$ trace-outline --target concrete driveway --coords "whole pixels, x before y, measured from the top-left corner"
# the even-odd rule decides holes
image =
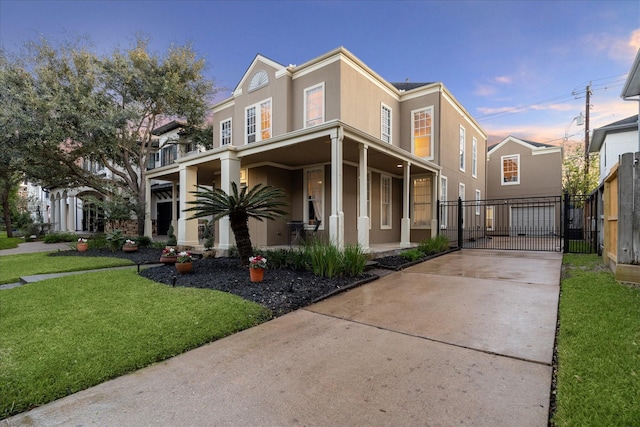
[[[121,426],[444,426],[457,425],[494,426],[547,426],[562,254],[548,253],[464,250],[431,260],[261,325],[1,422],[0,426],[116,425]]]

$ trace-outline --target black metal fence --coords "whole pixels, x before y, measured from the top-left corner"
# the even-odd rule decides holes
[[[588,197],[564,195],[559,196],[463,201],[459,199],[453,202],[438,202],[438,234],[447,236],[454,247],[465,248],[568,252],[590,252],[596,249],[597,232],[594,228],[596,213],[593,209],[595,203],[590,203]]]

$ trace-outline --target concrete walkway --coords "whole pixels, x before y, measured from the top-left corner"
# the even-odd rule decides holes
[[[39,241],[30,242],[20,243],[17,248],[7,249],[0,250],[0,256],[7,255],[22,254],[40,252],[58,251],[67,250],[71,250],[71,243],[46,243]]]
[[[102,384],[1,422],[0,426],[116,425],[121,426],[279,426],[294,425],[317,426],[411,426],[416,425],[547,426],[562,254],[547,253],[465,250],[428,261],[303,309],[136,372]]]

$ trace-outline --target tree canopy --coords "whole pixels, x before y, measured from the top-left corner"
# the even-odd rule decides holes
[[[205,122],[211,97],[215,91],[213,82],[205,77],[206,65],[189,44],[182,46],[172,46],[163,54],[150,52],[148,39],[138,36],[128,50],[116,49],[110,55],[100,56],[91,50],[90,44],[80,38],[55,45],[44,39],[30,42],[24,52],[12,58],[2,53],[2,83],[10,81],[9,89],[0,99],[3,144],[16,152],[5,152],[11,160],[12,170],[32,180],[50,186],[86,185],[108,196],[116,192],[135,201],[140,234],[144,225],[145,179],[148,159],[153,149],[153,129],[175,118],[186,122],[186,133],[200,142],[207,141]],[[98,162],[112,173],[113,179],[109,181],[84,169],[81,160]],[[2,157],[2,167],[8,161]]]

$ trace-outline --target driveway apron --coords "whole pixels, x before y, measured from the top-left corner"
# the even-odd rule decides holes
[[[547,426],[562,254],[549,253],[464,250],[430,260],[319,303],[133,373],[102,384],[1,422],[0,426],[116,425],[129,426],[277,426],[294,425],[317,426],[444,426],[457,425],[494,426]]]

